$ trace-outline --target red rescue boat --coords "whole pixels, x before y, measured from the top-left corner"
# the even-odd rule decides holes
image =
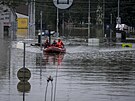
[[[52,46],[45,48],[43,51],[47,53],[66,53],[66,48],[60,48],[55,46]]]

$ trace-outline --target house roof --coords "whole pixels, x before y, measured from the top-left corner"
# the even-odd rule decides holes
[[[19,18],[30,18],[26,15],[20,14],[21,13],[16,13],[18,19]]]

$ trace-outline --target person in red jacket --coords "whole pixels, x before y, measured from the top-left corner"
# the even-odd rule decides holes
[[[50,46],[48,39],[44,42],[44,48],[46,48]]]
[[[56,40],[55,39],[51,45],[52,46],[56,46],[57,44]]]
[[[61,39],[58,39],[57,45],[56,46],[60,48],[63,48],[64,46],[64,45]]]

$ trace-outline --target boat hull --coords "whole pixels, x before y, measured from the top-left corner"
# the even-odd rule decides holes
[[[65,53],[66,51],[66,49],[65,48],[61,48],[53,46],[47,48],[46,47],[43,51],[47,53]]]

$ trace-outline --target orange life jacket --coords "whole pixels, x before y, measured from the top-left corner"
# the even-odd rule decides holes
[[[58,42],[57,41],[57,46],[60,48],[62,48],[63,44],[62,45],[62,41]]]

